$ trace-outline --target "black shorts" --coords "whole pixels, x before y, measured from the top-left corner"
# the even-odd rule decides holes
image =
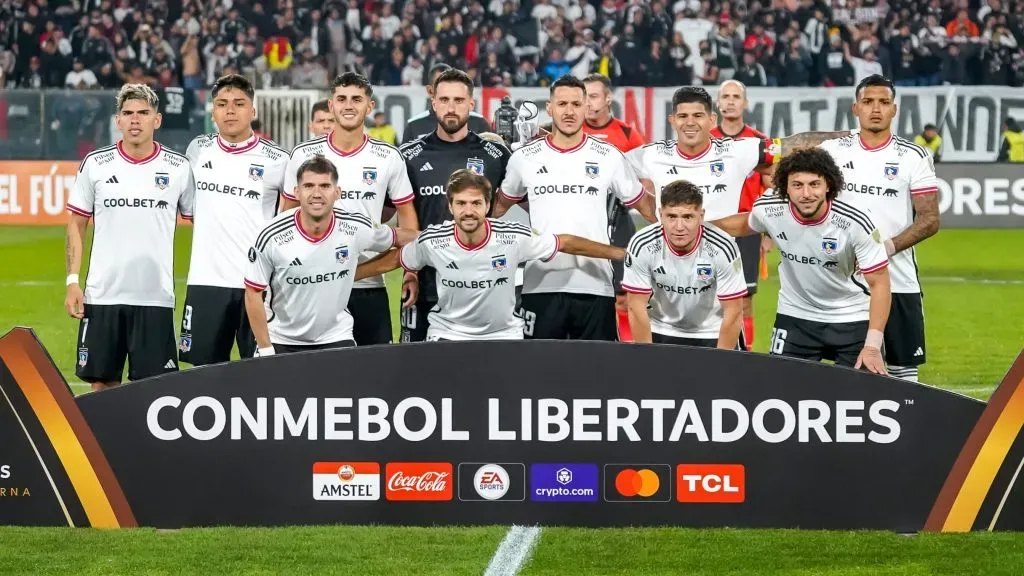
[[[611,297],[569,293],[522,294],[522,314],[524,321],[524,335],[527,339],[582,340],[616,341],[618,337],[615,299]]]
[[[245,307],[245,289],[209,286],[189,285],[187,289],[181,324],[179,343],[179,360],[195,366],[226,362],[231,359],[232,346],[237,343],[240,358],[251,358],[255,353],[256,345]]]
[[[659,344],[684,345],[696,347],[717,348],[718,339],[707,339],[689,338],[670,336],[652,332],[652,343]],[[739,334],[736,350],[746,351],[743,339],[742,329]]]
[[[358,345],[362,346],[391,343],[393,339],[390,307],[388,293],[386,288],[361,288],[352,290],[349,298],[348,309],[353,318],[353,336]]]
[[[303,352],[338,348],[355,347],[357,343],[353,340],[343,340],[337,342],[315,345],[299,345],[273,344],[275,355],[288,354]]]
[[[616,200],[619,204],[616,219],[611,225],[610,243],[611,245],[623,248],[627,247],[629,242],[636,231],[636,228],[629,208],[620,202]],[[621,287],[624,270],[622,260],[612,261],[613,271],[613,286],[617,294],[625,294]]]
[[[405,343],[426,341],[426,337],[429,326],[428,315],[430,311],[436,304],[436,302],[420,301],[408,308],[402,308],[399,313],[401,329],[400,332],[400,342]]]
[[[758,277],[761,253],[760,254],[761,239],[761,235],[750,235],[735,238],[741,258],[744,278],[749,297],[756,294],[758,285]]]
[[[824,323],[801,319],[777,313],[770,341],[770,354],[816,361],[824,359],[833,360],[837,365],[853,367],[864,345],[868,328],[868,321],[841,323]]]
[[[891,308],[884,335],[884,356],[887,364],[906,367],[923,365],[926,360],[925,333],[923,302],[923,295],[919,293],[892,293],[891,298]]]
[[[86,304],[78,332],[76,376],[86,382],[121,382],[126,358],[129,364],[128,380],[137,380],[177,370],[174,328],[174,309],[164,307],[120,305],[98,305]]]

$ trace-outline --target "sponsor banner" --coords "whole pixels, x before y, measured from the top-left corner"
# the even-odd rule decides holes
[[[948,163],[943,162],[936,165],[936,172],[938,180],[941,223],[942,228],[1024,228],[1024,165],[1000,164]]]
[[[900,136],[911,139],[922,132],[926,124],[936,124],[943,139],[942,160],[948,162],[991,162],[996,159],[1001,139],[1001,125],[1006,118],[1024,116],[1024,94],[1017,88],[984,86],[945,86],[941,87],[897,88],[898,111],[893,130]],[[806,131],[834,131],[857,127],[852,111],[853,87],[838,88],[750,88],[748,92],[749,108],[747,112],[748,123],[773,137],[783,137]],[[669,121],[673,88],[620,87],[614,90],[613,111],[615,116],[634,125],[648,142],[675,137]],[[420,87],[381,87],[373,89],[378,111],[383,109],[403,141],[409,139],[402,131],[409,117],[429,110],[429,103]],[[549,98],[549,88],[486,88],[476,91],[476,109],[490,121],[503,96],[510,96],[515,106],[526,100],[534,101],[540,109],[540,123],[551,121],[545,108]],[[707,86],[713,98],[717,95],[717,86]]]
[[[0,501],[0,523],[176,527],[214,525],[386,524],[421,525],[711,526],[920,531],[931,514],[938,529],[1024,529],[1024,498],[1013,477],[1023,449],[1017,437],[1024,421],[1024,387],[1011,387],[1024,380],[1024,354],[992,397],[999,412],[982,417],[985,403],[928,386],[824,364],[747,353],[674,346],[572,341],[469,342],[354,348],[244,360],[166,375],[73,399],[47,355],[28,330],[16,329],[0,340],[0,387],[10,402],[0,403],[0,430],[8,441],[0,458],[0,487],[14,486],[32,496]],[[196,482],[200,473],[203,487],[182,498],[167,498]],[[414,366],[415,378],[380,366]]]

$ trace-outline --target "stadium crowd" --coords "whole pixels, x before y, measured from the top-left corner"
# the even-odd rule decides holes
[[[116,0],[12,0],[0,6],[0,87],[30,88],[115,89],[125,83],[144,83],[156,87],[205,88],[223,74],[242,73],[258,87],[326,88],[335,75],[348,70],[366,74],[375,85],[425,85],[430,68],[440,61],[467,71],[478,86],[545,86],[568,72],[581,79],[594,71],[605,75],[618,85],[671,86],[693,84],[715,85],[734,77],[751,86],[851,86],[872,73],[884,74],[900,86],[955,84],[1024,86],[1024,3],[1017,0],[840,0],[756,0],[749,2],[726,0],[409,0],[393,2],[338,0],[319,4],[302,0],[197,2]]]

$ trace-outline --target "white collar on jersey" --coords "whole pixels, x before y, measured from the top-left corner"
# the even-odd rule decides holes
[[[255,148],[259,141],[259,137],[254,131],[249,138],[237,143],[231,143],[226,141],[218,134],[216,138],[218,145],[223,151],[231,153],[241,153]]]
[[[349,151],[343,151],[335,146],[333,143],[333,136],[334,132],[333,130],[327,134],[326,139],[327,144],[330,150],[336,154],[343,157],[352,156],[358,153],[365,147],[369,140],[369,137],[364,133],[361,143],[355,148]]]

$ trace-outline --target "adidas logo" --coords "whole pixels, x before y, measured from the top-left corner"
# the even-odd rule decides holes
[[[167,363],[164,366],[165,369],[172,369],[176,368],[176,366],[175,362],[171,359],[169,359]]]
[[[851,161],[844,165],[843,164],[843,168],[846,169],[852,170],[854,169],[854,165],[852,161]]]
[[[296,257],[293,261],[291,261],[289,265],[292,266],[301,266],[302,264],[299,258]]]
[[[915,357],[924,355],[924,351],[923,351],[922,347],[918,347],[914,354]]]
[[[427,161],[420,169],[421,173],[423,171],[432,171],[433,169],[432,165],[428,162]]]
[[[788,240],[787,236],[786,236],[785,232],[781,232],[775,237],[782,240]]]
[[[654,270],[654,273],[659,274],[666,274],[665,270],[663,266],[660,266]]]
[[[549,173],[546,167],[547,166],[542,166],[537,172],[537,174],[547,174]]]
[[[113,176],[106,180],[106,183],[111,184],[115,184],[119,183],[119,182],[116,176]]]
[[[678,175],[678,168],[674,166],[669,170],[665,173],[667,174],[672,175]]]
[[[453,261],[446,266],[447,269],[459,269],[459,268],[455,262]]]
[[[202,167],[206,169],[213,169],[212,162],[213,161],[209,161],[202,166]]]

